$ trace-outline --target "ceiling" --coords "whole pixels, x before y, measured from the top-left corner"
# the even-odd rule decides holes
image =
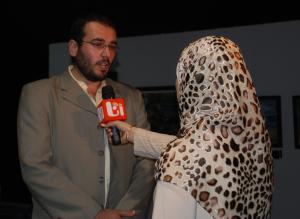
[[[174,3],[168,7],[163,7],[159,5],[150,4],[146,1],[143,3],[133,5],[117,6],[116,2],[108,4],[100,0],[70,1],[72,3],[67,6],[67,1],[63,1],[64,5],[51,0],[45,0],[38,3],[31,3],[27,1],[16,4],[12,1],[9,6],[9,16],[11,20],[23,33],[41,43],[46,43],[66,41],[69,27],[74,19],[81,14],[89,11],[101,13],[111,18],[117,24],[119,36],[130,36],[198,30],[247,25],[291,20],[300,19],[300,14],[293,5],[287,3],[286,1],[277,5],[273,3],[262,7],[261,4],[252,1],[236,3],[212,1],[200,1],[197,6],[186,1],[179,4]]]

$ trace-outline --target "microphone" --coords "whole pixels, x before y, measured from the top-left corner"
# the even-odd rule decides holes
[[[102,87],[102,99],[103,99],[97,108],[97,109],[98,116],[100,123],[107,123],[111,121],[120,120],[126,120],[126,116],[125,103],[123,99],[121,98],[115,98],[115,94],[113,88],[109,85]],[[121,142],[120,134],[119,129],[115,126],[113,126],[112,129],[113,134],[112,137],[112,141],[113,145],[119,145]]]

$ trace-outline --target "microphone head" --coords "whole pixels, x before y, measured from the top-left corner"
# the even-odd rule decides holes
[[[105,99],[112,99],[110,98],[114,99],[115,98],[115,94],[113,89],[112,86],[108,85],[107,85],[103,87],[102,90],[102,98]]]

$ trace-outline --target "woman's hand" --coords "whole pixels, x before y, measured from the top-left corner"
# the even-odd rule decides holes
[[[136,211],[134,210],[127,210],[129,211],[124,210],[108,209],[104,209],[100,211],[99,211],[95,218],[96,219],[120,219],[124,217],[132,217],[136,215]]]
[[[125,122],[121,121],[113,121],[106,124],[103,124],[102,122],[101,127],[102,127],[106,129],[106,134],[107,132],[109,142],[111,143],[112,141],[112,135],[113,135],[111,127],[114,126],[115,126],[120,130],[121,144],[133,143],[133,130],[134,128],[129,124]]]

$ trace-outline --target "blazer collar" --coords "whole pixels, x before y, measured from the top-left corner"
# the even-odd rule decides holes
[[[60,91],[63,98],[68,101],[82,108],[83,109],[88,111],[94,114],[98,114],[95,106],[91,101],[87,95],[74,80],[70,75],[68,71],[65,71],[62,75],[58,76],[60,77]]]

